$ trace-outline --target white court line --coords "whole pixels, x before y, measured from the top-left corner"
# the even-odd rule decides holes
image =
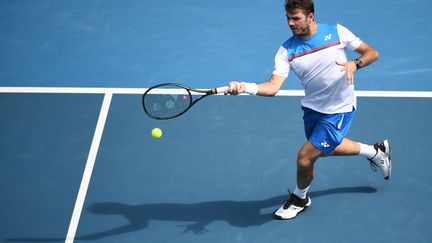
[[[97,123],[96,128],[91,146],[84,171],[81,183],[75,204],[66,238],[65,243],[72,243],[74,240],[79,222],[82,210],[86,196],[97,154],[104,128],[110,105],[113,94],[109,92],[105,93],[102,105]]]
[[[84,94],[103,94],[107,93],[118,94],[143,94],[148,88],[104,88],[82,87],[0,87],[0,93],[61,93]],[[432,98],[432,91],[356,91],[356,95],[359,97],[404,97],[427,98]],[[304,90],[280,90],[277,94],[277,96],[304,96]],[[177,91],[173,90],[174,94]]]

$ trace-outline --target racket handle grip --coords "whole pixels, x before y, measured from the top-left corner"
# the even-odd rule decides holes
[[[212,90],[212,94],[224,93],[225,91],[229,90],[229,87],[227,86],[222,86],[224,87],[219,87]]]

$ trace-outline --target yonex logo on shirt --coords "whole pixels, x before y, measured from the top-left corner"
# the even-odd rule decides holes
[[[327,41],[331,39],[332,37],[332,35],[330,34],[326,36],[325,36],[324,40]]]

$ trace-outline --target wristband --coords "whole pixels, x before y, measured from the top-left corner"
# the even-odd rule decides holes
[[[252,94],[250,95],[255,95],[257,94],[259,89],[257,84],[255,83],[249,83],[244,82],[240,83],[243,84],[245,88],[245,93]]]

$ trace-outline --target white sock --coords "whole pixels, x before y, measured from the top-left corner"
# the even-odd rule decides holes
[[[307,194],[307,192],[310,186],[306,187],[308,188],[303,189],[299,189],[297,185],[293,193],[297,196],[302,199],[305,199]]]
[[[376,154],[377,152],[373,145],[368,145],[360,143],[359,142],[360,148],[359,156],[360,155],[364,156],[369,159],[373,158]]]

